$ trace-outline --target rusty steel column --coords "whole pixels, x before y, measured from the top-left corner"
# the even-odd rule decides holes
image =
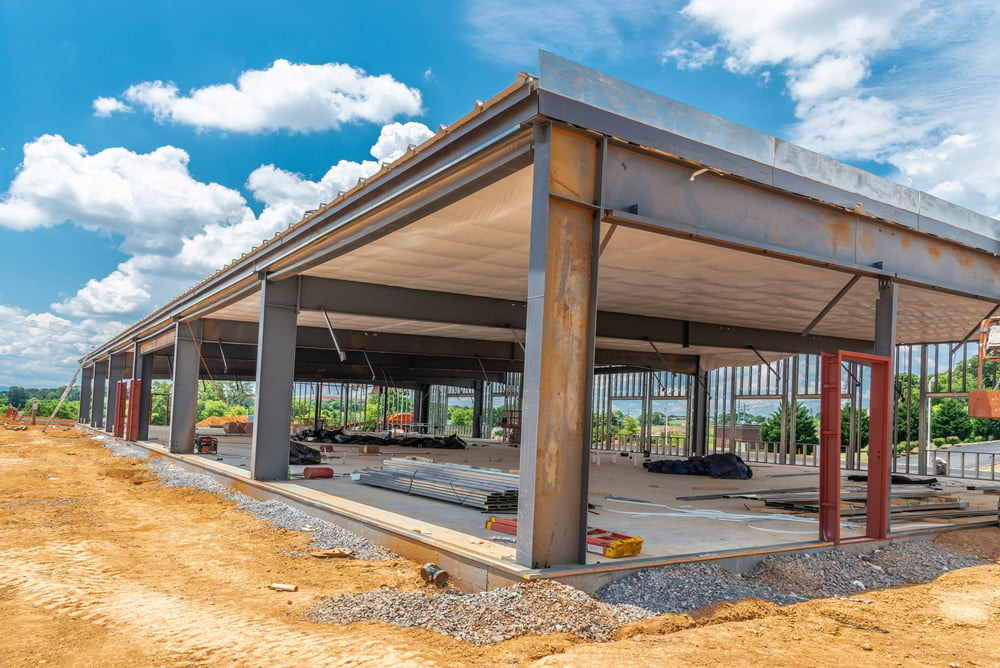
[[[600,208],[600,142],[547,124],[534,127],[534,170],[521,437],[517,562],[524,566],[540,568],[586,562],[587,481],[592,415],[593,374]]]
[[[271,281],[261,277],[261,306],[258,336],[254,415],[251,457],[251,477],[255,480],[287,480],[293,391],[298,300],[298,281],[295,277],[279,281]]]
[[[173,382],[171,396],[171,409],[169,451],[176,453],[194,453],[194,441],[197,409],[198,382],[200,363],[200,341],[203,323],[199,320],[192,322],[175,322],[175,333],[173,373]]]
[[[153,379],[153,354],[141,354],[141,348],[137,342],[134,349],[132,378],[141,381],[138,387],[139,396],[137,401],[138,411],[138,428],[136,434],[136,441],[146,441],[149,437],[149,424],[151,412],[151,394]]]

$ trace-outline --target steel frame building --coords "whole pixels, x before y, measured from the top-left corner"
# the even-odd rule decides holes
[[[170,449],[179,453],[192,451],[198,379],[207,374],[256,380],[251,474],[256,481],[286,478],[291,391],[294,380],[383,380],[412,389],[501,379],[507,371],[523,371],[518,563],[528,568],[583,563],[594,366],[666,370],[704,377],[709,369],[781,358],[791,353],[845,352],[891,358],[896,344],[963,340],[1000,301],[1000,222],[735,124],[544,52],[537,77],[523,74],[510,86],[399,159],[84,356],[81,421],[103,429],[120,419],[119,381],[131,377],[130,412],[138,417],[130,437],[145,440],[152,378],[173,378]],[[704,448],[706,397],[703,379],[691,396],[695,449]]]

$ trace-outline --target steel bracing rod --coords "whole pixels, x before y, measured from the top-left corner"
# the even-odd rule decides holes
[[[227,359],[226,358],[224,349],[223,344],[221,339],[219,339],[218,343],[220,354],[224,367],[224,373],[228,373],[229,368]]]
[[[767,368],[769,372],[773,374],[779,381],[782,378],[780,374],[772,368],[771,363],[767,360],[763,356],[754,346],[749,346],[750,350],[756,355]]]
[[[615,232],[619,228],[618,224],[612,223],[600,244],[598,256],[600,257],[603,253],[609,244],[611,239]]]
[[[855,274],[828,303],[819,313],[801,332],[803,336],[808,335],[837,304],[843,299],[849,291],[862,277],[860,274]]]
[[[982,325],[981,322],[974,327],[958,342],[950,349],[950,356],[954,356],[955,352],[969,341],[974,334],[978,333]],[[993,308],[984,316],[983,321],[993,316],[1000,308],[1000,304],[993,306]]]
[[[360,352],[362,352],[366,361],[371,372],[371,379],[376,381],[376,374],[374,368],[373,368],[367,353],[364,349]]]
[[[347,358],[338,341],[328,314],[326,309],[321,309],[328,330],[341,362],[345,362]]]

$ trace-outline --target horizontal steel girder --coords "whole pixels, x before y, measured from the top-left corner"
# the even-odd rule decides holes
[[[300,285],[300,305],[301,309],[439,323],[490,327],[504,329],[524,329],[526,306],[525,302],[391,286],[303,276]],[[798,333],[700,323],[671,319],[598,311],[596,337],[632,340],[648,340],[697,346],[747,348],[790,353],[818,353],[824,350],[842,349],[866,352],[871,350],[872,341],[816,336],[803,336]]]
[[[429,357],[467,358],[458,368],[470,367],[479,368],[475,358],[482,359],[487,369],[491,368],[485,361],[496,360],[523,362],[524,352],[519,343],[402,334],[367,332],[348,330],[335,330],[340,347],[346,351],[360,351],[390,353]],[[696,373],[698,356],[598,348],[595,354],[595,365],[621,365],[686,373]],[[218,347],[220,340],[225,344],[256,344],[257,324],[252,322],[205,320],[205,339],[203,343],[203,355],[219,356]],[[308,348],[332,351],[333,345],[327,330],[320,328],[298,327],[296,347],[303,355]]]

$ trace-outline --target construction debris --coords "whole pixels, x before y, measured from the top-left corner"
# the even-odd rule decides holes
[[[597,528],[587,526],[586,551],[610,558],[618,558],[638,555],[641,551],[643,540],[639,535],[634,537]],[[517,520],[491,516],[484,527],[494,531],[517,535]]]
[[[443,463],[431,463],[400,458],[391,458],[381,467],[366,468],[360,472],[358,481],[365,484],[446,501],[491,512],[508,512],[517,510],[519,476],[502,470]]]
[[[415,436],[393,437],[390,431],[381,436],[363,433],[354,433],[339,429],[334,430],[318,429],[306,429],[297,433],[295,437],[296,441],[311,443],[311,442],[359,445],[394,446],[405,447],[451,449],[463,449],[467,448],[467,443],[455,434],[444,437],[440,437],[421,435]]]
[[[352,549],[341,547],[337,547],[328,549],[310,552],[310,556],[321,559],[338,558],[344,558],[352,556],[354,553]]]
[[[298,591],[298,586],[293,584],[273,583],[269,585],[269,588],[276,591],[287,592],[294,592]]]

